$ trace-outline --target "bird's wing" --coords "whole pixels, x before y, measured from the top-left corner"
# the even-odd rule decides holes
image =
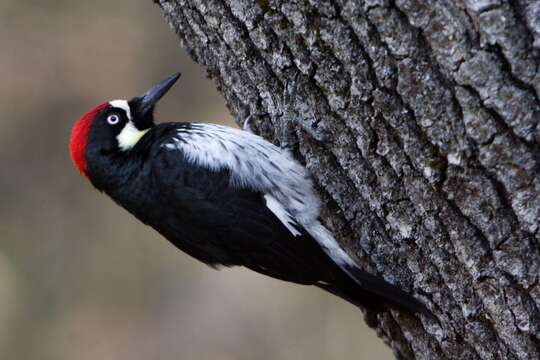
[[[160,148],[180,155],[191,165],[216,172],[227,171],[230,188],[250,190],[263,195],[265,207],[273,213],[290,232],[294,236],[300,236],[299,228],[304,228],[332,258],[337,263],[354,263],[329,234],[319,223],[320,201],[314,190],[312,181],[306,169],[293,158],[290,153],[249,132],[229,127],[213,124],[186,123],[176,124],[168,140],[160,144]]]
[[[176,136],[171,137],[170,141],[161,146],[171,150],[180,150],[186,158],[196,165],[212,170],[220,170],[227,169],[230,173],[230,181],[232,187],[250,189],[272,196],[300,222],[304,219],[316,219],[319,214],[319,200],[313,190],[313,184],[305,168],[301,165],[286,151],[249,132],[238,129],[212,124],[191,124],[178,124],[176,131]]]
[[[319,280],[326,270],[331,277],[333,267],[337,267],[313,238],[271,197],[253,189],[231,186],[231,173],[228,169],[212,170],[191,164],[181,152],[164,149],[152,160],[153,168],[152,172],[156,182],[154,187],[158,192],[157,198],[166,199],[165,205],[161,206],[155,224],[151,219],[147,222],[154,227],[181,249],[202,261],[212,265],[242,265],[264,274],[285,280],[300,283],[312,284]]]

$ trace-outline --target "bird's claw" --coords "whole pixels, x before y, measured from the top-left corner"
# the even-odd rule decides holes
[[[297,85],[297,80],[300,74],[300,71],[296,71],[292,79],[286,78],[284,84],[282,98],[283,103],[282,112],[279,116],[280,117],[279,128],[279,136],[281,141],[280,148],[287,150],[292,151],[298,141],[295,135],[294,126],[296,114],[294,110],[293,104],[295,100]],[[289,91],[289,87],[292,83],[293,87],[292,91]]]
[[[253,133],[253,131],[251,127],[250,123],[254,115],[252,114],[250,114],[244,121],[243,126],[243,130],[248,132]]]
[[[251,121],[252,121],[254,117],[261,117],[267,115],[269,115],[265,113],[253,113],[255,114],[250,114],[246,117],[242,126],[243,130],[251,133],[255,134],[251,125]]]

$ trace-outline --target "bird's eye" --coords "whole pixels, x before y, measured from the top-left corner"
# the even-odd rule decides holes
[[[112,114],[108,116],[107,119],[108,124],[113,125],[119,124],[120,118],[117,114]]]

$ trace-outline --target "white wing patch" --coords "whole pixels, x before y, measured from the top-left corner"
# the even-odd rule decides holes
[[[339,265],[348,264],[356,267],[357,266],[353,260],[339,245],[331,233],[317,220],[304,229],[314,238],[328,255]]]
[[[229,169],[231,176],[231,185],[241,188],[246,188],[262,192],[267,206],[295,237],[300,234],[293,224],[299,224],[312,236],[336,263],[354,265],[352,259],[343,251],[330,233],[319,221],[320,201],[313,189],[312,181],[306,169],[293,158],[288,151],[282,149],[254,134],[242,130],[214,124],[191,123],[178,128],[174,142],[162,145],[168,149],[182,151],[187,159],[200,166],[213,170]]]
[[[318,197],[313,190],[312,182],[305,168],[298,163],[288,152],[251,133],[237,129],[219,125],[194,123],[178,129],[178,134],[173,143],[165,144],[166,148],[181,150],[187,159],[200,166],[213,170],[229,169],[231,173],[231,185],[240,188],[246,188],[258,191],[273,196],[290,214],[296,221],[302,224],[311,222],[318,217],[320,204]]]
[[[289,212],[285,209],[283,207],[273,196],[267,194],[263,196],[265,197],[266,205],[286,227],[290,231],[293,236],[298,236],[302,234],[295,228],[296,222]]]

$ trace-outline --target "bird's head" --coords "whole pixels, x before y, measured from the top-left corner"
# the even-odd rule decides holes
[[[70,153],[74,164],[83,176],[87,176],[88,163],[92,161],[92,157],[99,156],[110,156],[122,152],[129,151],[144,135],[154,124],[153,111],[156,104],[181,76],[177,73],[162,81],[143,95],[129,100],[114,100],[100,104],[82,116],[73,126],[70,141]]]

